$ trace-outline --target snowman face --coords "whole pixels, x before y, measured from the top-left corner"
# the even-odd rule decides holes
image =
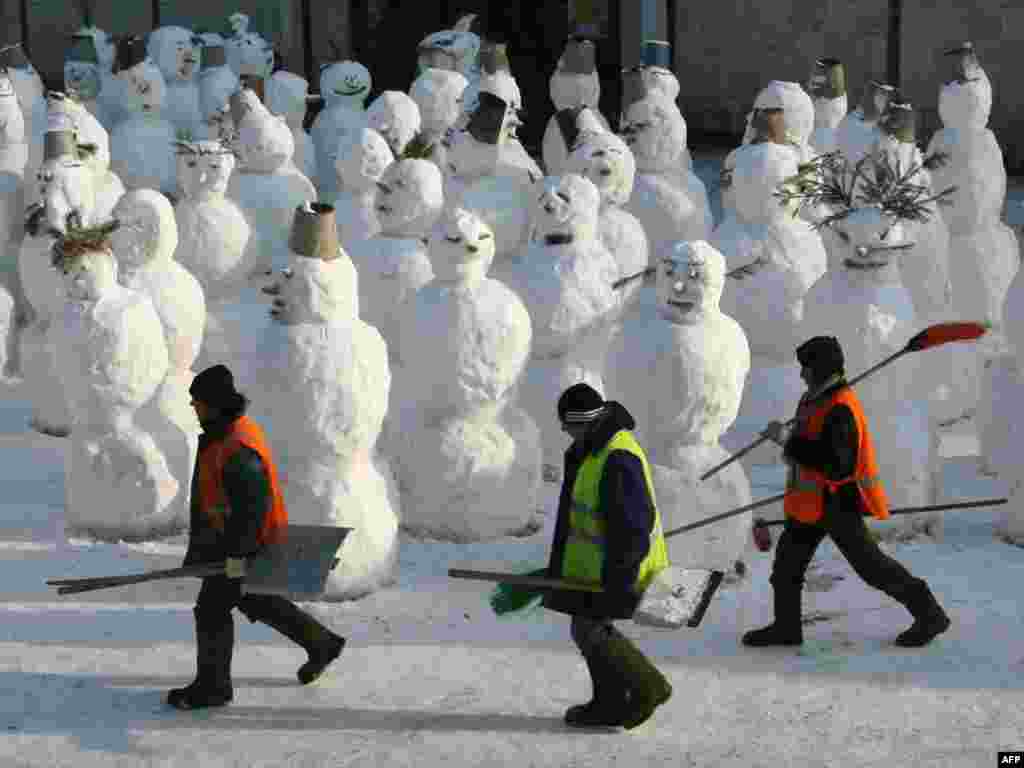
[[[235,159],[233,155],[225,151],[223,145],[218,142],[202,142],[198,144],[199,153],[189,152],[179,154],[177,159],[178,177],[187,198],[198,201],[222,198],[226,193],[230,178],[235,166]]]
[[[261,107],[250,112],[243,118],[239,127],[237,146],[242,167],[252,172],[273,173],[280,169],[294,155],[294,139],[290,130],[283,119],[271,115]]]
[[[443,185],[439,170],[429,161],[417,159],[402,159],[388,166],[377,185],[375,208],[383,235],[416,236],[432,227],[443,206]]]
[[[657,308],[660,315],[671,322],[679,324],[691,324],[701,321],[710,313],[717,312],[725,278],[725,268],[724,257],[715,249],[702,240],[696,243],[686,242],[678,243],[669,256],[661,260],[656,271],[656,292]]]
[[[78,101],[90,101],[96,99],[99,93],[101,85],[98,65],[92,63],[79,61],[69,61],[64,64],[64,82],[65,92]]]
[[[659,94],[672,103],[676,101],[680,92],[680,84],[674,73],[661,67],[644,67],[641,71],[641,78],[647,93]]]
[[[400,156],[404,148],[419,131],[421,122],[419,110],[414,101],[406,94],[396,91],[387,91],[379,96],[367,109],[367,125],[383,136],[388,143],[396,157]]]
[[[131,191],[122,197],[115,206],[112,215],[122,224],[111,236],[112,249],[119,264],[132,268],[140,267],[156,258],[162,250],[172,253],[177,244],[177,230],[173,209],[166,197],[153,190],[141,189]]]
[[[572,171],[585,176],[593,182],[600,192],[603,204],[622,205],[627,202],[632,192],[635,174],[635,162],[631,150],[619,137],[609,133],[600,133],[589,138],[571,153],[567,167]]]
[[[292,266],[281,271],[279,279],[264,292],[273,296],[269,313],[273,321],[285,325],[291,325],[326,322],[343,310],[343,296],[345,292],[338,280],[332,279],[331,267],[321,260],[307,257],[296,257]]]
[[[97,301],[116,284],[116,264],[111,251],[91,251],[62,261],[58,268],[60,272],[65,294],[70,299],[78,301]]]
[[[600,81],[596,72],[587,74],[569,73],[556,69],[552,74],[549,83],[549,93],[556,110],[566,109],[581,106],[596,108],[600,98]]]
[[[332,64],[323,70],[320,79],[320,92],[328,104],[345,103],[362,105],[371,90],[372,80],[369,70],[358,62],[348,60]]]
[[[878,207],[869,207],[854,210],[846,217],[833,224],[833,228],[843,248],[843,256],[842,263],[845,268],[861,272],[880,270],[895,262],[900,252],[912,246],[901,223],[891,215],[884,212]]]
[[[659,166],[663,172],[669,167],[677,164],[685,139],[685,130],[669,112],[661,97],[643,99],[632,104],[627,111],[625,128],[623,132],[626,143],[633,152],[639,166],[644,167]]]
[[[91,170],[81,161],[64,156],[56,159],[45,161],[37,174],[39,185],[39,198],[44,208],[46,222],[49,227],[61,232],[66,232],[70,226],[80,227],[86,224],[92,213],[93,179]]]
[[[548,245],[557,245],[593,239],[596,234],[600,195],[593,182],[577,174],[567,174],[562,176],[546,177],[534,213],[535,237]]]
[[[125,93],[126,105],[129,111],[150,114],[158,113],[163,106],[165,85],[163,77],[160,72],[153,64],[146,60],[138,65],[117,75],[126,83]]]
[[[178,80],[186,81],[191,79],[195,76],[199,62],[199,49],[191,34],[186,37],[182,36],[174,41],[174,73]]]
[[[473,213],[462,209],[453,209],[441,219],[432,234],[429,250],[429,254],[435,278],[441,282],[452,283],[464,282],[483,278],[493,261],[495,250],[495,242],[492,231],[480,217]]]
[[[423,71],[410,87],[410,96],[419,109],[423,131],[432,136],[440,136],[455,123],[463,108],[462,95],[468,83],[465,77],[457,72],[433,68]]]
[[[351,136],[341,140],[335,166],[342,186],[363,190],[375,186],[388,166],[394,161],[394,156],[388,144],[378,132],[369,128],[364,128]]]
[[[938,108],[940,118],[944,126],[965,130],[974,130],[984,128],[988,123],[992,105],[992,95],[991,86],[987,78],[979,78],[963,83],[955,81],[944,84],[940,90]]]

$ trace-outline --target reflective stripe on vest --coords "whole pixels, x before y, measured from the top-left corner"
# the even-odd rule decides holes
[[[658,572],[667,567],[669,563],[660,518],[655,500],[654,488],[646,456],[632,434],[626,430],[619,430],[597,454],[588,455],[578,469],[572,491],[569,519],[569,528],[562,564],[562,578],[600,585],[605,553],[606,520],[600,497],[600,482],[608,455],[615,450],[626,451],[638,457],[642,464],[646,488],[654,508],[654,520],[649,551],[641,563],[634,588],[642,592]]]
[[[840,481],[833,481],[817,470],[797,464],[791,464],[787,479],[784,509],[786,516],[804,523],[816,523],[824,515],[824,494],[826,490],[834,492],[842,485],[856,483],[861,498],[870,514],[879,519],[889,518],[888,503],[880,477],[872,440],[861,404],[853,390],[847,386],[842,386],[818,404],[811,407],[805,421],[798,426],[797,436],[812,439],[819,439],[827,416],[832,409],[839,405],[846,405],[853,415],[858,432],[857,460],[853,475]]]
[[[213,441],[202,450],[198,461],[200,510],[206,517],[212,527],[223,533],[226,520],[231,512],[223,485],[223,470],[230,458],[243,446],[248,447],[259,455],[268,474],[271,507],[266,512],[257,538],[260,544],[283,541],[287,525],[287,512],[279,485],[275,466],[263,430],[253,421],[244,415],[234,421],[223,438]]]

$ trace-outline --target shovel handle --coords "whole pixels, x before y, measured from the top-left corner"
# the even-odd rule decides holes
[[[761,435],[759,438],[717,465],[711,468],[701,475],[700,480],[703,481],[712,476],[729,465],[740,459],[760,445],[770,439],[767,435]]]
[[[943,511],[947,510],[997,506],[1008,503],[1008,498],[1002,497],[960,502],[955,502],[933,505],[903,507],[890,509],[890,515],[899,515],[923,512]],[[769,527],[785,524],[785,519],[768,521],[757,517],[754,521],[754,526]],[[865,514],[864,517],[870,517],[870,514]],[[726,515],[735,513],[725,513]]]

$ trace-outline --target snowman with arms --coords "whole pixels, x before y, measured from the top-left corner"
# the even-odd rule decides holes
[[[272,114],[284,117],[292,133],[295,149],[292,161],[297,170],[312,181],[316,180],[316,164],[315,151],[311,136],[305,130],[303,126],[309,99],[309,85],[307,80],[298,75],[280,69],[271,75],[266,82],[266,106]]]
[[[111,245],[118,263],[118,280],[122,285],[149,297],[162,323],[169,362],[167,373],[155,396],[138,414],[138,423],[157,440],[179,485],[179,491],[166,513],[185,527],[189,519],[189,480],[195,461],[198,425],[188,392],[194,375],[192,368],[202,343],[206,312],[206,305],[201,285],[193,275],[173,258],[179,242],[174,210],[167,198],[154,190],[133,190],[122,197],[113,212],[120,225],[111,235]]]
[[[657,321],[637,316],[630,317],[608,350],[605,372],[607,397],[636,404],[637,436],[647,448],[663,525],[668,530],[750,503],[750,486],[741,464],[736,462],[703,483],[699,475],[728,458],[718,439],[737,417],[750,362],[750,352],[745,335],[738,323],[718,308],[725,282],[725,257],[705,241],[679,243],[657,263],[655,282]],[[731,571],[740,560],[750,536],[751,514],[747,513],[710,525],[670,541],[672,560],[694,567]]]
[[[136,413],[153,398],[168,372],[168,355],[160,319],[148,297],[117,283],[117,268],[108,237],[116,224],[66,232],[57,237],[53,254],[54,265],[64,280],[66,297],[56,336],[56,358],[75,424],[66,469],[65,530],[108,540],[147,540],[179,532],[184,524],[170,504],[181,490],[153,436],[135,422]]]
[[[542,144],[544,166],[548,175],[557,175],[567,170],[566,164],[573,142],[566,139],[564,125],[568,122],[572,126],[579,108],[586,107],[591,111],[604,129],[608,129],[607,120],[599,113],[600,83],[596,68],[596,47],[594,42],[580,34],[575,34],[570,37],[549,81],[549,93],[556,112],[548,121]]]
[[[540,477],[540,434],[533,420],[513,403],[513,391],[529,359],[531,334],[530,315],[520,299],[501,282],[485,277],[494,253],[494,236],[478,216],[462,209],[449,209],[431,237],[430,254],[435,276],[406,306],[395,355],[401,376],[397,397],[400,428],[394,437],[399,458],[399,480],[405,512],[402,527],[415,534],[459,541],[471,541],[534,532],[539,526],[535,518]]]
[[[164,79],[166,89],[163,112],[163,116],[174,125],[176,134],[196,137],[201,123],[199,103],[199,90],[196,82],[200,66],[201,40],[188,29],[178,26],[164,26],[156,29],[149,36],[147,42],[147,52],[150,59],[157,64]]]
[[[394,161],[394,156],[386,140],[376,131],[368,127],[364,127],[342,138],[337,154],[337,172],[340,192],[335,205],[335,213],[340,242],[347,251],[359,248],[359,243],[377,235],[380,231],[376,208],[377,186],[384,172]]]
[[[552,405],[566,388],[581,380],[601,392],[604,357],[610,334],[621,307],[621,299],[612,286],[619,275],[618,264],[599,238],[600,192],[590,180],[576,174],[545,178],[533,212],[534,236],[526,249],[508,265],[501,280],[516,292],[529,311],[533,335],[531,358],[518,391],[523,407],[541,429],[546,478],[556,476],[565,444],[557,421],[552,414]]]
[[[172,197],[176,195],[175,161],[174,146],[176,135],[174,125],[162,116],[165,96],[165,80],[158,67],[147,57],[144,40],[138,36],[120,40],[118,47],[118,77],[123,83],[124,104],[129,116],[116,125],[110,138],[111,154],[111,168],[120,178],[126,189],[150,188],[158,190]]]
[[[326,599],[356,598],[389,583],[396,555],[399,508],[388,465],[374,451],[387,409],[391,379],[387,347],[379,332],[359,319],[355,299],[354,269],[338,242],[331,207],[321,204],[305,204],[297,210],[289,244],[292,262],[269,292],[274,295],[270,324],[259,346],[250,353],[255,364],[251,387],[260,392],[260,408],[281,460],[280,475],[295,523],[350,526],[354,529],[339,552],[340,563],[328,576]]]
[[[324,106],[315,119],[311,129],[311,136],[315,149],[317,173],[317,186],[321,200],[331,203],[337,198],[339,190],[336,174],[337,150],[344,135],[353,133],[366,124],[366,114],[365,101],[371,89],[372,79],[368,69],[358,62],[346,60],[330,64],[321,71],[319,84],[321,96],[324,100]]]

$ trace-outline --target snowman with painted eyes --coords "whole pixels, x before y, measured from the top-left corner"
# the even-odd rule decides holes
[[[540,434],[534,422],[514,401],[514,388],[530,357],[531,319],[522,301],[505,285],[486,276],[494,251],[494,237],[479,216],[459,208],[449,209],[430,237],[430,255],[435,277],[406,305],[394,350],[398,380],[392,411],[398,424],[390,443],[399,467],[398,478],[403,500],[403,528],[414,534],[459,541],[475,541],[536,531],[537,492],[540,480]]]
[[[637,315],[626,318],[622,333],[614,339],[608,350],[605,372],[606,397],[630,403],[638,424],[636,430],[650,457],[658,505],[666,531],[750,503],[751,493],[746,473],[738,461],[702,483],[699,475],[729,457],[718,441],[737,417],[751,360],[746,335],[738,323],[718,307],[726,279],[724,256],[706,241],[680,242],[657,263],[655,282],[657,316],[653,319]],[[750,535],[751,516],[749,512],[672,539],[669,545],[673,561],[692,567],[731,571],[741,559]]]
[[[316,184],[321,201],[332,203],[338,197],[339,189],[336,173],[337,153],[340,142],[345,135],[353,133],[366,124],[366,111],[365,102],[371,89],[372,81],[370,73],[366,67],[354,61],[347,60],[330,64],[321,71],[319,83],[320,93],[325,103],[310,129],[315,150],[317,173]]]
[[[909,339],[922,329],[911,296],[902,282],[899,262],[912,244],[913,229],[906,220],[908,207],[917,207],[920,217],[930,214],[915,202],[923,196],[919,186],[893,183],[883,186],[877,196],[860,195],[836,210],[829,224],[845,247],[839,268],[831,269],[806,293],[801,338],[823,334],[837,336],[843,349],[846,371],[851,374],[865,370],[904,348]],[[932,474],[937,471],[936,438],[931,426],[928,400],[932,383],[919,356],[908,356],[886,368],[885,372],[857,384],[858,397],[872,416],[872,430],[885,490],[892,507],[933,504],[936,489]],[[941,515],[923,513],[899,518],[885,527],[897,532],[925,531],[938,536],[941,531]]]
[[[164,79],[166,89],[163,112],[163,116],[173,124],[178,136],[197,137],[201,122],[197,79],[200,69],[201,40],[188,29],[178,26],[164,26],[153,30],[148,37],[147,44],[148,55],[158,66]]]
[[[366,124],[384,137],[396,158],[402,157],[405,148],[420,131],[421,119],[419,108],[414,100],[408,95],[400,91],[384,91],[368,107],[366,113]]]
[[[174,125],[163,116],[166,89],[165,80],[160,70],[147,55],[144,40],[138,36],[121,40],[118,45],[118,78],[122,81],[124,105],[128,115],[116,125],[110,137],[111,157],[110,167],[120,178],[126,189],[150,188],[156,189],[173,198],[177,193],[176,166],[174,148],[176,134]]]
[[[396,337],[399,324],[398,308],[434,277],[427,251],[428,236],[441,214],[444,206],[443,184],[439,168],[429,161],[421,159],[401,159],[387,166],[377,183],[375,205],[380,231],[369,239],[352,243],[350,253],[359,275],[359,309],[361,318],[377,328],[390,345]]]
[[[608,122],[599,111],[600,83],[596,68],[596,46],[592,40],[577,34],[570,37],[549,81],[549,93],[556,112],[549,120],[543,139],[542,147],[545,170],[548,175],[557,175],[567,170],[566,164],[572,148],[575,129],[575,118],[581,108],[587,108],[604,129],[608,129]]]
[[[292,523],[349,526],[354,529],[339,552],[340,563],[328,576],[326,593],[329,599],[357,598],[389,583],[397,552],[399,502],[388,463],[375,451],[387,408],[392,379],[387,345],[378,331],[358,318],[355,269],[338,242],[332,207],[308,202],[297,209],[289,243],[291,262],[267,293],[274,296],[268,325],[248,354],[250,387],[260,395],[254,398],[254,417],[268,424]]]
[[[340,242],[347,251],[358,247],[357,243],[376,236],[381,230],[376,208],[378,184],[384,172],[394,161],[394,156],[386,140],[376,131],[368,127],[364,127],[342,138],[337,154],[337,169],[340,191],[335,204],[335,214]]]
[[[153,435],[137,420],[140,411],[155,397],[168,371],[168,353],[160,318],[148,296],[117,283],[117,264],[111,249],[110,226],[65,232],[55,242],[52,267],[62,277],[64,301],[56,326],[54,356],[74,424],[66,467],[64,530],[107,540],[150,540],[180,532],[187,525],[172,502],[189,478],[175,478]]]
[[[518,294],[530,313],[533,336],[531,358],[520,386],[520,402],[541,429],[546,478],[556,476],[564,448],[564,437],[550,410],[563,390],[581,380],[602,391],[602,372],[608,340],[621,308],[621,298],[612,286],[620,273],[617,262],[599,238],[600,193],[591,180],[573,173],[558,177],[547,177],[541,184],[532,214],[533,235],[529,244],[501,273],[500,279]]]

